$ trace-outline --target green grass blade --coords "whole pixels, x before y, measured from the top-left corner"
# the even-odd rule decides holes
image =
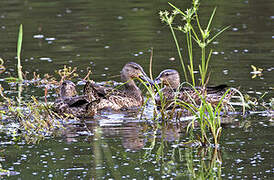
[[[184,72],[185,80],[188,81],[187,71],[186,73],[186,71],[184,62],[183,57],[181,53],[179,44],[175,33],[171,24],[169,24],[170,29],[172,33],[173,38],[176,45],[177,50],[181,64]]]
[[[21,23],[19,30],[18,40],[17,47],[17,57],[20,57],[22,44],[23,34],[23,28]]]
[[[169,2],[167,3],[180,13],[184,16],[186,16],[186,14],[184,13],[179,9],[175,6]]]
[[[23,81],[22,70],[21,61],[20,57],[22,45],[23,35],[23,27],[21,23],[19,30],[18,38],[17,47],[17,52],[18,66],[17,64],[18,72],[18,79],[19,81]]]
[[[205,73],[207,73],[209,61],[210,61],[213,50],[211,49],[207,59],[205,69]]]
[[[206,42],[209,44],[211,42],[222,33],[229,28],[231,27],[229,26],[227,26],[224,28],[215,35],[209,40]]]
[[[217,8],[215,7],[212,13],[209,21],[206,29],[208,31],[212,22],[214,16]]]

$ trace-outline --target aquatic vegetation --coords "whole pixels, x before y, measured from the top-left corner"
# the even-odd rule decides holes
[[[4,72],[5,70],[4,61],[1,57],[0,59],[0,74]]]
[[[215,146],[218,146],[219,141],[221,134],[222,129],[221,124],[221,111],[223,107],[222,102],[223,104],[223,100],[230,90],[230,89],[226,91],[226,92],[222,97],[216,107],[214,108],[210,102],[209,102],[196,90],[201,100],[201,104],[197,107],[192,105],[192,104],[187,103],[183,103],[183,106],[188,106],[192,111],[194,115],[195,113],[195,119],[193,119],[189,125],[187,130],[189,130],[189,126],[193,131],[194,127],[194,122],[197,121],[200,127],[200,129],[201,135],[197,137],[202,144],[202,146],[206,146],[206,145],[211,143],[210,139],[207,137],[210,136],[211,135],[213,137]],[[208,130],[210,134],[210,135],[208,135]]]
[[[54,130],[57,129],[63,128],[63,125],[56,118],[57,115],[52,112],[47,106],[40,102],[34,97],[32,97],[32,101],[28,102],[24,102],[22,105],[22,109],[24,109],[24,113],[10,107],[10,111],[20,124],[20,129],[24,138],[27,142],[31,142],[34,143],[38,142],[46,137],[54,134]]]
[[[264,98],[267,94],[268,93],[264,93],[264,94],[258,97],[251,96],[247,94],[244,95],[245,103],[246,101],[245,106],[246,106],[250,109],[254,111],[266,111],[266,113],[272,113],[273,115],[274,103],[274,98],[271,98],[267,101],[266,102]]]
[[[188,114],[194,117],[188,127],[193,134],[194,125],[196,121],[199,125],[201,134],[197,137],[203,146],[211,142],[208,133],[214,138],[213,142],[217,147],[221,134],[221,113],[229,111],[234,111],[233,105],[229,102],[233,94],[238,93],[244,113],[246,104],[245,104],[243,96],[240,91],[234,88],[227,89],[223,86],[208,88],[206,86],[209,80],[208,71],[209,64],[213,50],[212,49],[206,54],[207,48],[213,41],[213,40],[230,27],[228,26],[218,31],[215,35],[211,36],[212,22],[216,12],[216,7],[213,11],[208,21],[206,28],[201,27],[198,11],[199,9],[199,0],[193,0],[192,7],[184,11],[178,8],[174,5],[170,3],[168,4],[174,9],[172,12],[164,11],[159,11],[160,19],[168,25],[171,31],[177,50],[186,82],[183,82],[180,86],[179,75],[175,73],[175,70],[167,70],[162,72],[156,79],[158,81],[162,81],[165,86],[163,89],[156,87],[157,92],[156,97],[156,102],[162,114],[163,115],[168,111],[174,114],[176,111],[176,115],[172,116],[163,116],[165,118],[168,117],[176,117]],[[200,74],[200,83],[203,87],[196,87],[196,81],[194,73],[193,40],[201,50],[200,62],[198,66]],[[175,30],[182,32],[185,36],[186,42],[179,43]],[[179,16],[184,25],[174,26],[174,21],[177,16]],[[183,56],[181,49],[185,43],[188,55],[187,57]],[[172,76],[171,81],[165,81],[168,79],[168,75]],[[182,87],[183,84],[189,84],[191,87]],[[188,72],[191,78],[191,84],[189,83]],[[190,59],[187,63],[186,59]],[[175,109],[181,109],[179,111]]]
[[[161,72],[158,77],[154,80],[155,84],[151,86],[147,83],[143,81],[142,82],[145,86],[153,100],[156,112],[157,111],[161,113],[154,113],[154,117],[156,124],[159,119],[166,121],[174,119],[174,118],[178,120],[189,115],[193,117],[187,128],[188,132],[193,133],[194,125],[198,123],[201,131],[200,137],[198,134],[198,139],[202,147],[214,143],[216,147],[218,145],[222,130],[221,123],[221,115],[229,111],[235,111],[231,102],[232,97],[237,93],[239,96],[235,99],[240,99],[244,114],[245,110],[245,104],[243,96],[239,90],[222,85],[214,87],[195,87],[190,84],[185,82],[180,85],[180,78],[179,73],[175,70],[169,69]],[[185,84],[189,85],[191,87],[184,87]],[[213,142],[209,137],[213,137]]]
[[[63,129],[63,123],[67,122],[69,119],[73,119],[78,120],[78,118],[74,116],[69,115],[65,116],[61,116],[52,110],[52,103],[48,103],[46,99],[48,90],[56,91],[56,93],[59,93],[59,88],[55,88],[61,83],[54,76],[47,74],[45,74],[42,79],[41,76],[35,72],[34,72],[32,77],[29,79],[24,79],[24,82],[20,83],[12,78],[5,78],[6,82],[12,82],[18,85],[18,94],[15,98],[21,101],[16,101],[12,98],[5,96],[4,89],[0,86],[1,107],[0,114],[1,119],[7,121],[7,123],[12,122],[18,122],[19,126],[14,128],[15,136],[18,136],[18,133],[22,137],[28,142],[36,143],[48,136],[52,136],[58,134],[58,130]],[[41,87],[45,89],[45,103],[42,102],[35,97],[31,95],[31,99],[24,97],[21,98],[21,93],[25,90],[23,89],[29,86],[40,89]],[[79,76],[76,72],[76,68],[68,67],[64,66],[64,68],[56,71],[62,81],[74,79]]]
[[[213,11],[207,25],[205,29],[202,28],[200,22],[198,13],[199,5],[199,0],[193,0],[192,7],[184,11],[181,10],[172,4],[170,2],[169,5],[175,9],[171,12],[165,11],[160,11],[159,15],[162,21],[166,23],[169,27],[172,33],[173,38],[175,42],[177,50],[180,60],[186,81],[188,83],[188,79],[186,67],[187,62],[184,59],[182,54],[181,50],[182,46],[179,45],[178,40],[176,34],[173,30],[178,30],[186,35],[186,43],[182,42],[181,44],[187,44],[187,49],[189,61],[187,68],[191,77],[192,85],[195,86],[196,82],[194,71],[193,45],[193,39],[201,49],[201,60],[199,65],[199,69],[201,80],[201,84],[203,87],[206,83],[208,67],[212,53],[212,49],[206,57],[206,49],[214,39],[227,29],[230,27],[228,26],[222,29],[211,38],[211,27],[212,21],[216,11],[216,7]],[[182,21],[186,24],[175,27],[173,25],[174,18],[179,14]],[[194,25],[198,26],[199,33],[195,30]]]
[[[12,122],[18,122],[20,126],[15,126],[11,129],[13,129],[12,136],[17,137],[20,133],[27,142],[31,142],[33,143],[38,142],[46,137],[46,136],[53,135],[55,129],[59,129],[64,126],[58,121],[57,117],[61,118],[49,109],[48,105],[44,104],[36,99],[33,95],[30,100],[25,101],[21,99],[20,106],[12,99],[4,96],[2,89],[0,95],[5,101],[1,103],[1,107],[3,110],[1,111],[2,115],[2,121],[5,117],[4,126],[5,124],[9,125]]]
[[[73,117],[61,117],[50,109],[51,105],[47,103],[46,99],[47,95],[47,89],[50,88],[56,87],[60,82],[56,80],[53,76],[46,74],[45,73],[44,78],[40,78],[40,75],[35,72],[33,74],[33,78],[24,80],[23,77],[21,62],[21,58],[20,58],[22,46],[23,34],[23,28],[21,24],[20,26],[18,37],[17,52],[17,64],[18,78],[10,77],[3,79],[7,82],[11,82],[17,84],[18,90],[16,101],[12,98],[5,96],[4,89],[0,84],[1,107],[0,114],[1,120],[5,120],[4,125],[9,123],[11,121],[18,122],[19,126],[14,127],[13,133],[13,137],[17,137],[20,133],[27,142],[31,142],[33,143],[38,142],[43,139],[47,136],[55,134],[55,130],[63,127],[59,120],[60,118],[64,122],[69,118],[75,118]],[[40,88],[45,86],[45,104],[36,99],[33,95],[30,99],[22,96],[23,88],[31,85],[31,84],[35,87]],[[75,72],[77,68],[65,67],[57,72],[62,80],[74,78],[78,76]],[[3,65],[3,61],[1,58],[1,70],[5,69]]]
[[[21,55],[22,42],[23,38],[23,27],[21,23],[19,30],[18,40],[17,47],[17,58],[18,62],[17,66],[18,70],[18,79],[21,83],[23,81],[22,70],[21,61],[21,57],[20,59]]]
[[[65,68],[58,70],[55,71],[61,78],[60,82],[64,82],[63,81],[72,79],[77,77],[80,76],[76,73],[77,67],[71,68],[73,67],[67,67],[65,64],[64,67]]]
[[[253,65],[251,65],[251,67],[253,71],[249,73],[253,74],[252,77],[252,79],[256,78],[258,75],[259,77],[263,75],[262,71],[263,73],[263,69],[261,68],[259,68]]]

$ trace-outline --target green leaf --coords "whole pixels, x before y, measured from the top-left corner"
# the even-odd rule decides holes
[[[22,44],[23,34],[23,27],[21,23],[19,30],[18,40],[17,47],[17,54],[18,62],[17,66],[18,72],[18,77],[19,81],[23,81],[22,70],[21,61],[20,57]]]
[[[212,13],[209,21],[207,26],[206,30],[209,31],[210,26],[212,22],[214,16],[217,8],[215,7]]]
[[[207,41],[208,44],[212,41],[223,32],[229,28],[231,27],[229,26],[227,26],[224,28],[215,35],[214,34],[214,38],[213,36],[210,40]]]
[[[184,13],[179,9],[175,6],[169,2],[167,3],[180,13],[184,16],[186,16],[186,14]]]
[[[18,40],[17,47],[17,57],[20,57],[22,44],[23,34],[23,28],[21,23],[19,30]]]

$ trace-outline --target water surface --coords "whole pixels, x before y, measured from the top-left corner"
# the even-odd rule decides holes
[[[154,130],[145,120],[141,120],[134,114],[106,114],[94,120],[88,120],[69,124],[56,138],[48,138],[37,144],[28,144],[22,140],[14,144],[10,136],[1,133],[1,167],[12,172],[9,179],[24,179],[35,178],[39,179],[76,178],[118,179],[181,178],[196,178],[208,173],[207,169],[213,168],[212,176],[225,179],[272,179],[274,170],[273,157],[273,114],[260,113],[244,116],[238,115],[231,117],[229,124],[225,125],[219,151],[178,146],[182,142],[189,141],[186,132],[185,123],[177,125],[172,124],[160,130]],[[0,2],[0,35],[1,39],[0,48],[0,57],[4,59],[7,71],[1,74],[0,78],[16,74],[16,45],[19,23],[24,25],[24,36],[22,56],[23,71],[29,71],[29,78],[34,71],[43,74],[55,74],[55,70],[60,69],[65,65],[79,68],[77,73],[83,78],[87,72],[87,68],[91,68],[93,72],[91,78],[98,82],[109,80],[119,81],[119,73],[124,64],[130,61],[136,62],[143,66],[148,74],[151,47],[153,50],[153,74],[155,78],[159,72],[167,68],[174,68],[181,71],[180,65],[174,43],[168,28],[160,22],[158,14],[159,10],[170,9],[166,0],[146,1],[142,0],[94,1],[79,0],[53,1],[48,2],[31,0],[25,1],[14,0]],[[274,2],[270,0],[257,1],[253,0],[231,1],[204,1],[200,8],[201,23],[205,25],[214,7],[217,6],[217,11],[212,32],[215,33],[222,27],[229,25],[232,26],[211,45],[214,50],[210,69],[211,75],[209,83],[215,85],[224,83],[234,87],[240,87],[243,93],[247,93],[257,98],[266,93],[264,98],[267,102],[273,95],[274,19],[273,9]],[[251,65],[263,68],[263,75],[252,79]],[[24,91],[25,96],[30,95],[40,96],[41,92],[36,89]],[[190,3],[178,1],[172,1],[177,7],[188,7]],[[195,57],[199,60],[199,49],[195,47]],[[1,85],[9,89],[8,84],[1,81]],[[169,61],[171,57],[175,57],[175,61]],[[223,163],[219,166],[218,160]]]

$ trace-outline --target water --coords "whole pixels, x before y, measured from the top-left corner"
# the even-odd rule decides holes
[[[263,113],[248,115],[244,117],[238,115],[231,117],[230,123],[225,125],[222,134],[220,149],[217,153],[212,150],[207,153],[205,149],[189,148],[177,145],[188,140],[185,124],[177,125],[171,125],[161,130],[155,130],[144,121],[140,122],[134,113],[130,114],[121,114],[106,114],[94,120],[88,120],[84,123],[72,123],[55,138],[48,138],[37,144],[29,144],[21,140],[15,144],[11,137],[1,133],[1,151],[0,161],[3,169],[10,170],[11,174],[8,179],[24,179],[35,178],[39,179],[76,178],[118,179],[181,178],[197,177],[207,173],[206,169],[210,167],[214,169],[211,175],[226,179],[272,179],[274,170],[273,157],[273,115]],[[65,65],[79,68],[77,72],[81,78],[86,75],[88,67],[94,70],[91,78],[97,81],[114,80],[119,82],[119,72],[124,64],[131,61],[141,64],[148,73],[150,50],[153,46],[153,73],[155,77],[162,69],[171,68],[181,71],[174,43],[168,28],[160,22],[158,15],[159,10],[168,9],[167,1],[134,1],[130,0],[124,1],[53,1],[49,2],[37,1],[13,1],[0,1],[0,35],[1,39],[0,48],[0,57],[5,60],[6,72],[1,74],[1,78],[11,75],[16,75],[16,45],[18,29],[20,22],[24,27],[24,36],[22,56],[23,70],[28,72],[31,78],[33,72],[54,74],[56,69],[60,69]],[[215,18],[213,32],[217,33],[218,28],[228,25],[232,26],[213,43],[214,52],[212,59],[210,84],[220,84],[225,83],[234,87],[239,87],[244,92],[258,98],[267,92],[264,98],[267,102],[273,95],[273,56],[274,2],[270,0],[258,1],[250,0],[248,1],[211,1],[203,2],[201,6],[201,24],[206,24],[208,17],[215,6],[219,7]],[[252,79],[251,64],[263,69],[263,75]],[[38,90],[27,89],[24,94],[42,95]],[[185,7],[190,4],[179,1],[173,2],[179,7]],[[7,83],[1,81],[1,85],[8,89]],[[217,162],[222,160],[221,169]],[[195,54],[200,53],[195,47]],[[173,56],[176,61],[169,61]]]

